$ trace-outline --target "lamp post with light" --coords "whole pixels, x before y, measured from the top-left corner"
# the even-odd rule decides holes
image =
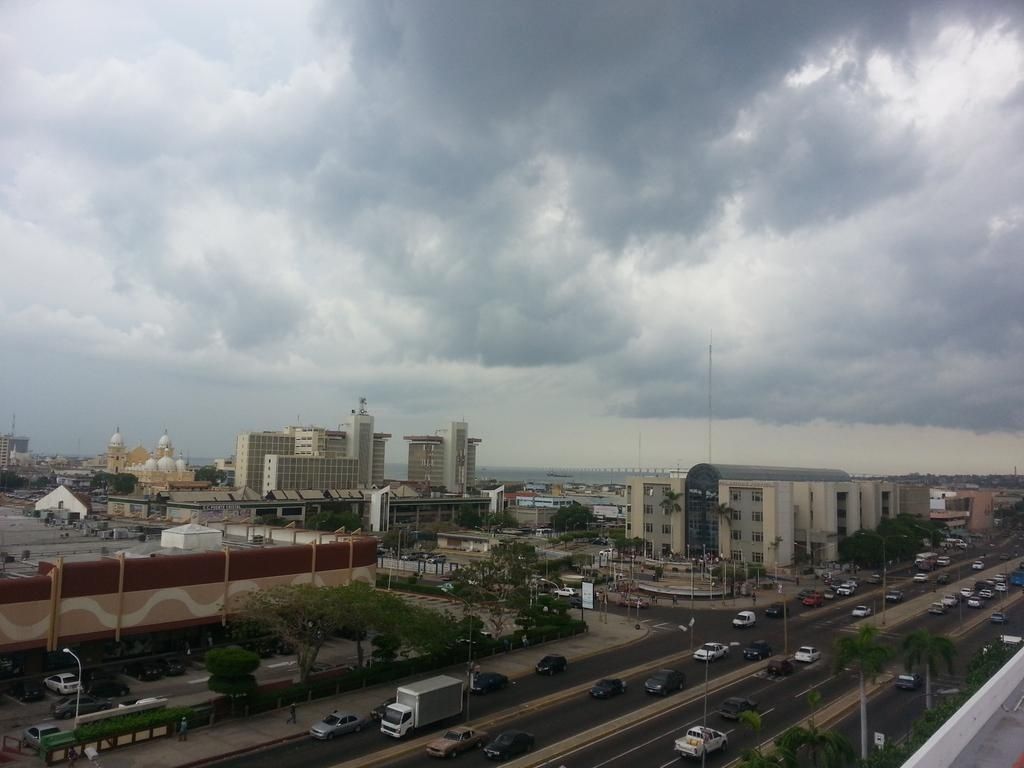
[[[83,681],[83,670],[81,661],[79,657],[67,647],[66,647],[61,650],[75,659],[78,667],[78,683],[76,691],[75,716],[75,723],[77,728],[78,723],[80,699],[81,692]]]

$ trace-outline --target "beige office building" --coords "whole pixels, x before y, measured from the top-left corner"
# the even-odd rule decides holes
[[[265,432],[246,432],[239,434],[236,440],[235,469],[235,487],[257,490],[263,488],[265,456],[270,455],[295,455],[295,436],[288,432]]]
[[[450,493],[465,493],[467,489],[476,486],[476,451],[481,439],[468,437],[468,424],[464,422],[452,422],[447,430],[440,430],[434,435],[408,435],[403,438],[408,442],[408,482],[431,486],[442,486]]]
[[[261,492],[264,497],[271,491],[282,490],[316,489],[346,489],[358,487],[358,460],[353,458],[299,455],[283,455],[267,454],[264,460],[264,475]]]

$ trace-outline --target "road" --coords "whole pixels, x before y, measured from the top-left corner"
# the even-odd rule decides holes
[[[759,701],[764,718],[764,736],[780,731],[808,714],[807,691],[819,689],[826,703],[852,688],[856,681],[848,674],[832,675],[831,645],[836,633],[849,628],[854,604],[881,605],[881,585],[865,585],[857,596],[839,599],[821,608],[799,608],[789,620],[789,651],[804,643],[820,645],[824,658],[813,665],[798,665],[798,671],[785,681],[772,681],[762,674],[751,674],[722,688],[715,679],[753,664],[742,659],[741,647],[753,639],[767,639],[779,653],[783,647],[783,621],[759,618],[756,628],[735,631],[730,624],[734,612],[661,606],[644,611],[641,619],[653,629],[647,640],[627,648],[574,663],[571,658],[568,672],[553,678],[532,677],[521,679],[504,691],[472,700],[472,720],[478,723],[509,708],[539,703],[540,708],[503,723],[494,732],[515,727],[535,733],[538,747],[550,745],[589,729],[607,727],[608,734],[576,751],[561,755],[551,766],[600,768],[631,765],[659,766],[673,761],[672,742],[691,724],[704,722],[704,665],[687,658],[678,658],[689,646],[689,636],[677,628],[694,616],[694,644],[715,640],[732,645],[730,657],[708,667],[710,724],[730,733],[730,755],[755,744],[754,734],[713,714],[719,702],[730,695],[743,695]],[[580,699],[544,710],[542,699],[559,691],[647,663],[655,665],[666,656],[678,657],[672,665],[686,673],[688,686],[669,710],[634,727],[616,728],[615,721],[652,701],[642,690],[646,674],[626,677],[629,689],[625,695],[602,702],[581,694]],[[217,765],[277,768],[302,765],[317,768],[356,758],[396,743],[372,730],[331,743],[302,740],[233,760],[222,761]],[[890,573],[889,585],[903,589],[908,600],[934,591],[933,583],[915,584],[905,571]],[[937,634],[953,631],[961,620],[978,613],[967,608],[942,616],[927,616],[930,626]],[[419,754],[390,764],[398,768],[434,764],[431,759]],[[461,756],[460,763],[484,764],[482,754]],[[708,765],[725,764],[729,760],[719,755],[709,757]],[[737,601],[736,610],[750,608],[749,601]],[[977,554],[971,551],[960,560],[969,563]],[[888,635],[895,642],[907,629],[906,624],[899,635]],[[956,571],[957,563],[944,571]],[[974,634],[981,636],[987,624]],[[990,555],[988,565],[998,562]],[[994,610],[996,601],[985,612]]]

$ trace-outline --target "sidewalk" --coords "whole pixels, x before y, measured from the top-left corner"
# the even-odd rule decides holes
[[[104,768],[178,768],[203,765],[213,760],[257,750],[298,738],[307,738],[308,728],[325,714],[335,709],[349,710],[364,714],[394,694],[398,681],[337,696],[315,700],[297,707],[297,724],[287,724],[287,709],[256,715],[250,718],[226,720],[212,726],[191,731],[186,742],[179,742],[173,737],[102,753],[101,761]],[[532,675],[535,664],[543,656],[552,653],[564,654],[571,662],[636,642],[648,635],[648,629],[635,629],[635,619],[610,614],[606,624],[597,616],[588,617],[589,631],[578,636],[483,659],[479,663],[484,671],[500,672],[512,679]],[[183,703],[194,704],[205,703],[212,696],[208,691],[184,698]],[[464,664],[442,671],[460,677],[465,675]]]

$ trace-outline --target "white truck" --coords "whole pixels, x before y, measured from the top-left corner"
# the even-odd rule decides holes
[[[720,750],[724,752],[729,742],[725,733],[709,728],[700,726],[696,726],[689,729],[684,737],[675,740],[675,751],[683,758],[690,758],[701,759],[706,754],[710,754]]]
[[[440,675],[399,687],[396,693],[396,701],[386,707],[381,722],[380,733],[396,738],[402,738],[417,729],[454,717],[463,711],[463,681],[446,675]]]

